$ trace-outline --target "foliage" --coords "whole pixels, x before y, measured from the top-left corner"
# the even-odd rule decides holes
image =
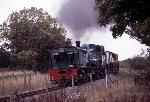
[[[8,66],[10,62],[9,55],[10,57],[9,51],[8,53],[5,49],[1,48],[0,49],[0,67],[8,67]]]
[[[7,21],[7,22],[4,23],[5,25],[4,29],[2,33],[2,37],[5,39],[6,39],[12,43],[9,44],[9,48],[13,49],[15,52],[19,52],[23,50],[28,50],[30,49],[38,51],[38,49],[42,49],[48,47],[50,48],[55,46],[58,45],[58,46],[64,43],[65,35],[64,37],[65,30],[61,26],[56,23],[56,19],[52,18],[46,11],[45,13],[42,9],[38,9],[33,7],[29,9],[24,8],[26,9],[21,10],[18,12],[13,12],[9,17]]]
[[[48,56],[48,52],[44,51],[46,50],[58,47],[65,46],[65,33],[66,33],[65,29],[61,25],[56,22],[56,19],[52,18],[47,12],[43,11],[43,9],[38,9],[34,7],[32,7],[29,9],[25,8],[17,12],[13,12],[8,18],[6,23],[5,21],[3,24],[3,29],[1,32],[1,36],[5,42],[4,46],[5,48],[10,50],[15,56],[16,54],[19,64],[23,63],[21,64],[25,65],[28,64],[32,65],[34,63],[45,63],[47,62],[44,62],[48,60],[46,56],[46,59],[44,59],[46,55],[47,57]],[[41,56],[44,55],[45,55],[45,56]]]
[[[31,64],[32,65],[35,65],[37,63],[36,60],[36,59],[38,55],[35,51],[30,50],[26,51],[22,50],[24,51],[22,51],[17,54],[18,64],[24,64],[21,66],[27,66],[28,68],[32,68]],[[30,59],[30,60],[29,61],[29,59]]]
[[[129,61],[132,68],[137,69],[145,69],[150,66],[149,65],[149,64],[146,58],[142,57],[135,57]]]
[[[111,27],[112,34],[114,38],[116,38],[120,36],[122,36],[123,33],[127,33],[128,34],[133,38],[134,38],[147,45],[150,46],[150,11],[150,1],[146,0],[96,0],[96,7],[98,14],[98,22],[100,26],[105,26],[110,25]]]
[[[130,68],[130,71],[133,70],[131,71],[143,73],[144,72],[148,72],[149,74],[150,71],[149,66],[150,68],[150,63],[149,56],[134,56],[136,57],[126,59],[120,62],[120,67],[123,68]]]

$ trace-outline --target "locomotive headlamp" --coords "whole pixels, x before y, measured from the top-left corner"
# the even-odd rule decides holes
[[[69,65],[70,68],[73,68],[75,66],[73,65]]]

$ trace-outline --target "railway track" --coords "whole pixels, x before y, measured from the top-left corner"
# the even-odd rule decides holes
[[[10,102],[12,98],[13,97],[21,99],[28,97],[33,97],[31,96],[43,94],[49,92],[55,91],[66,87],[50,87],[52,88],[48,88],[36,90],[26,92],[13,95],[6,96],[0,97],[0,102]]]

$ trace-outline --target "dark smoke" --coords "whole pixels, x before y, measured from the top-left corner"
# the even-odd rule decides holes
[[[83,36],[83,35],[88,29],[92,27],[96,27],[96,13],[94,9],[95,5],[95,0],[68,0],[61,8],[59,12],[59,14],[58,19],[64,24],[71,29],[72,33],[73,33],[75,38],[78,39]]]

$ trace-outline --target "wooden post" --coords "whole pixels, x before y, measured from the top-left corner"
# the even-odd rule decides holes
[[[4,96],[5,92],[5,78],[6,77],[2,78],[2,93]],[[4,74],[1,76],[6,76]]]
[[[72,88],[74,85],[74,76],[72,76]]]
[[[105,80],[106,88],[108,88],[108,76],[107,69],[105,69]]]
[[[32,83],[31,85],[32,80],[31,82],[32,78],[32,73],[29,73],[28,76],[29,77],[28,80],[28,87],[30,91],[32,88]]]
[[[93,77],[91,72],[90,74],[90,79],[91,83],[93,81]]]
[[[16,76],[14,72],[13,74],[13,78],[16,80],[14,80],[15,82],[14,86],[15,84],[15,90],[16,92],[19,91],[17,87],[17,81],[18,83],[17,78],[17,73]]]
[[[28,88],[27,83],[27,78],[25,70],[24,72],[24,90],[27,90],[27,86]]]

